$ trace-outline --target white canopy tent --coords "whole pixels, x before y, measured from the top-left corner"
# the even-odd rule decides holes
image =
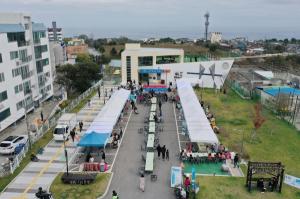
[[[187,128],[191,142],[209,143],[212,144],[219,143],[218,139],[210,125],[210,122],[209,122],[203,109],[200,104],[198,99],[190,83],[181,79],[176,80],[177,85],[178,95],[179,95],[183,111],[187,126]]]
[[[120,89],[113,93],[113,94],[110,99],[109,99],[105,105],[98,114],[87,130],[86,133],[90,133],[91,132],[96,131],[99,133],[103,132],[104,133],[111,133],[115,124],[116,124],[128,98],[130,93],[130,91],[124,89]]]
[[[99,143],[99,145],[105,145],[108,139],[112,132],[114,127],[118,120],[127,100],[128,100],[130,93],[130,91],[124,89],[120,89],[120,90],[115,91],[111,97],[107,102],[105,105],[98,114],[85,133],[85,135],[81,138],[85,140],[81,140],[84,146],[88,146],[89,140],[90,140],[88,136],[89,134],[93,134],[93,139],[95,139],[95,136],[100,135],[98,136],[106,134],[105,135],[107,136],[101,136],[101,139],[98,139],[103,143]],[[93,143],[94,147],[95,143]],[[80,142],[79,145],[80,147]]]

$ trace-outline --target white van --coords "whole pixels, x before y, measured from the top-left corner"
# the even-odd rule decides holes
[[[67,139],[69,135],[71,130],[76,127],[77,120],[76,119],[76,114],[74,113],[64,113],[60,118],[57,123],[57,125],[54,130],[53,132],[54,140],[57,141],[63,141]]]

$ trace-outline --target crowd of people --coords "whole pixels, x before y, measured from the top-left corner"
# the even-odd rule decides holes
[[[158,146],[156,148],[158,156],[158,158],[159,160],[161,156],[162,158],[162,160],[169,160],[169,149],[166,148],[166,145],[164,145],[161,147],[159,143]]]

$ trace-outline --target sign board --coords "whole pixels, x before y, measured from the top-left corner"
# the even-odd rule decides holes
[[[171,170],[171,187],[173,188],[178,185],[181,185],[182,183],[182,171],[181,167],[172,167]]]
[[[286,184],[294,187],[300,189],[300,178],[295,177],[290,175],[285,175],[284,179],[284,183]]]
[[[142,74],[157,74],[166,73],[170,73],[170,69],[155,69],[151,68],[153,69],[139,69],[139,73]]]

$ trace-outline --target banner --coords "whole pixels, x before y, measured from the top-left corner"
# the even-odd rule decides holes
[[[284,183],[286,184],[294,187],[300,189],[300,178],[299,178],[289,175],[286,174],[284,178]]]
[[[182,171],[181,167],[172,167],[171,170],[171,187],[175,187],[175,186],[183,184],[182,183]]]

